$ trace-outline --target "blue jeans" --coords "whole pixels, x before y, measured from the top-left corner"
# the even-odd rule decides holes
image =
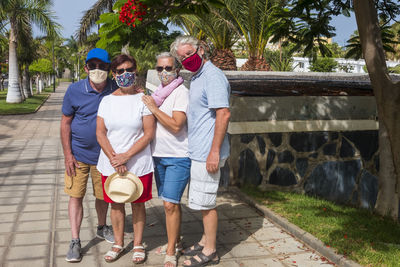
[[[189,158],[165,157],[153,157],[155,165],[155,169],[154,173],[159,197],[168,202],[179,204],[184,191],[190,177],[190,173],[191,161]]]

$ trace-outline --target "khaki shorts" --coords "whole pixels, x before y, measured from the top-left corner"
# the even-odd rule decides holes
[[[221,174],[220,169],[215,173],[209,173],[206,169],[206,162],[201,162],[192,160],[191,163],[189,193],[188,204],[189,208],[196,210],[210,210],[216,208],[216,200],[219,183]],[[220,168],[224,166],[226,160],[220,160],[219,166]]]
[[[97,199],[103,200],[103,194],[101,176],[95,165],[88,164],[78,161],[80,168],[75,168],[76,175],[72,177],[67,175],[65,171],[65,180],[64,178],[65,185],[64,189],[65,193],[72,197],[78,198],[82,198],[85,196],[89,174],[91,175],[94,195]]]

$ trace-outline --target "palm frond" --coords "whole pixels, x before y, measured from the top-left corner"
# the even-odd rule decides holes
[[[113,12],[112,8],[116,0],[98,0],[92,7],[84,12],[82,17],[80,21],[80,27],[76,34],[76,38],[77,37],[79,42],[81,43],[85,40],[86,40],[88,34],[90,30],[96,23],[99,19],[101,14],[105,12]]]

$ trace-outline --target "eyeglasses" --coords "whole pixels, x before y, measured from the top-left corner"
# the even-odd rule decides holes
[[[103,63],[101,63],[97,64],[92,62],[88,62],[86,65],[88,69],[88,70],[92,70],[99,69],[104,71],[108,71],[109,69],[109,64]]]
[[[181,57],[179,58],[180,62],[183,62],[184,61],[198,52],[199,48],[198,46],[194,53],[190,53],[192,54],[185,56],[187,57]]]
[[[129,67],[131,68],[126,68],[116,69],[115,73],[117,73],[119,75],[123,74],[125,72],[134,72],[135,68],[133,67]]]
[[[164,69],[168,72],[172,71],[174,69],[173,66],[164,66],[166,67],[160,66],[156,66],[157,73],[158,72],[162,72]]]

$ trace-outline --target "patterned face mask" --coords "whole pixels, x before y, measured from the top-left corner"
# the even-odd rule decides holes
[[[119,87],[121,87],[125,88],[130,87],[134,84],[135,80],[135,73],[133,72],[126,72],[120,75],[116,75],[116,82]]]
[[[161,71],[163,72],[158,72],[158,76],[163,85],[167,85],[168,84],[175,79],[176,79],[177,75],[176,71],[172,71],[168,72],[165,70]]]

